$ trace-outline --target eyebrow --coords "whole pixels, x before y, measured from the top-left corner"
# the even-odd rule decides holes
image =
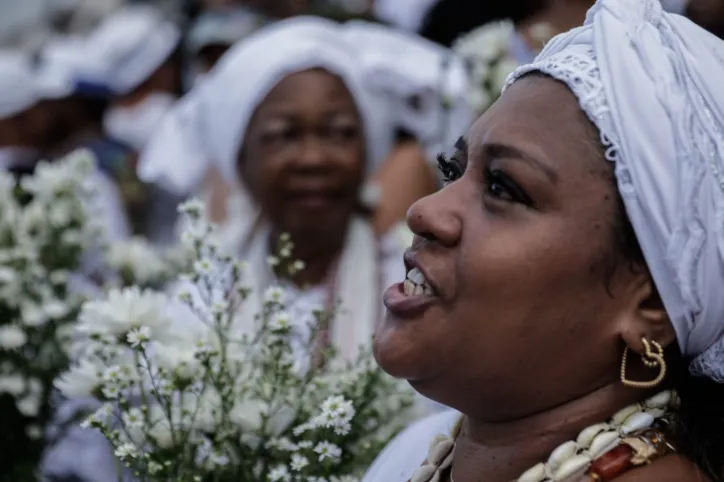
[[[553,184],[557,184],[559,178],[558,174],[545,164],[529,154],[517,148],[508,145],[497,143],[492,143],[483,145],[483,153],[486,158],[504,158],[514,160],[521,161],[542,172]],[[455,142],[454,147],[458,154],[466,164],[469,152],[469,144],[465,138],[462,136]]]
[[[483,153],[488,158],[504,158],[523,162],[536,169],[542,172],[553,184],[557,183],[559,178],[557,173],[547,165],[539,160],[535,157],[519,149],[509,145],[493,143],[483,145]]]

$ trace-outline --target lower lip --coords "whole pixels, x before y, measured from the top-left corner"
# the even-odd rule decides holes
[[[403,287],[403,283],[398,283],[388,288],[383,295],[383,302],[389,312],[398,318],[409,319],[422,315],[427,309],[438,301],[437,297],[425,295],[415,295],[409,296],[404,293]]]

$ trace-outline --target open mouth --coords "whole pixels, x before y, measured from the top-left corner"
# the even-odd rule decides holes
[[[421,270],[418,267],[414,267],[407,271],[406,278],[403,283],[403,293],[407,296],[422,296],[420,295],[430,296],[434,296],[434,291]]]
[[[413,254],[408,252],[405,256],[405,264],[407,269],[407,273],[404,281],[391,286],[384,294],[384,303],[389,313],[400,319],[413,319],[422,316],[427,309],[433,305],[439,302],[437,291],[432,283],[428,281],[423,271],[417,266]]]

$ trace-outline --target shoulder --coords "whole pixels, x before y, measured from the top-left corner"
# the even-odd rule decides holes
[[[438,434],[449,434],[460,416],[458,412],[450,410],[423,419],[410,426],[394,439],[379,456],[363,478],[363,482],[407,482],[427,457],[429,445]]]
[[[703,474],[691,461],[680,455],[670,455],[655,462],[650,465],[633,470],[615,479],[615,482],[710,482],[710,479]]]

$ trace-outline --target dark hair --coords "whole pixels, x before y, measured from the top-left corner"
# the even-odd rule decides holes
[[[666,359],[669,369],[668,384],[678,392],[681,403],[674,420],[672,420],[674,441],[678,453],[693,461],[712,482],[724,482],[724,385],[703,377],[695,376],[689,372],[689,360],[681,355],[678,345],[674,343],[666,351]],[[616,254],[631,266],[641,268],[647,264],[631,223],[626,213],[622,199],[618,195],[618,205],[613,224],[613,237]]]

